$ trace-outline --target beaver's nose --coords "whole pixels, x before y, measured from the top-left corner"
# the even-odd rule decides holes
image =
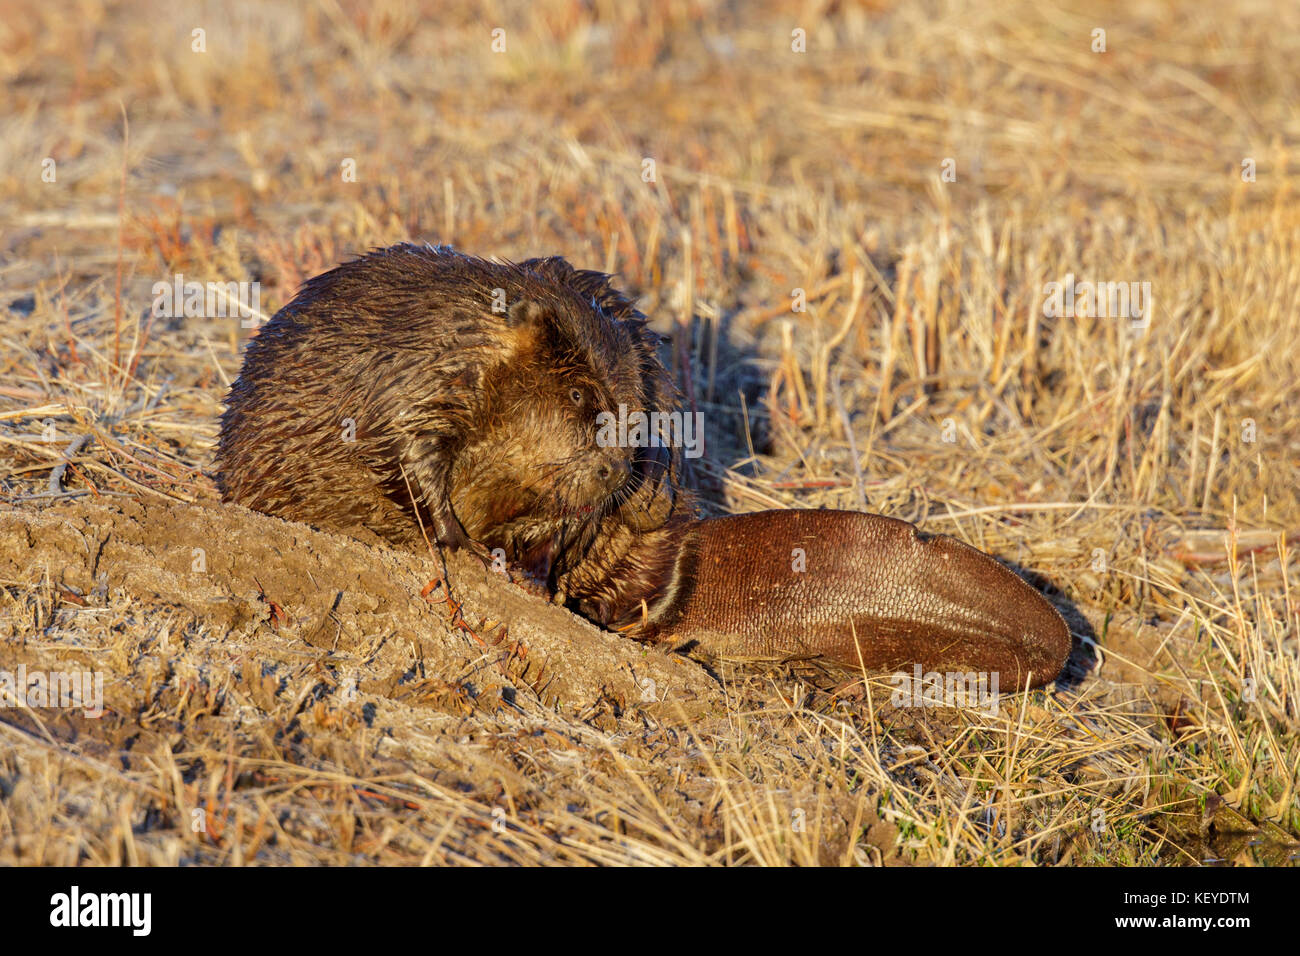
[[[620,458],[603,462],[598,469],[597,474],[600,481],[608,487],[616,487],[624,483],[630,477],[630,464],[624,459]]]

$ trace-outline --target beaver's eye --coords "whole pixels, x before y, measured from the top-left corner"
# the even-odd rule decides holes
[[[584,397],[580,389],[575,388],[570,391],[570,397],[575,406],[582,406]]]

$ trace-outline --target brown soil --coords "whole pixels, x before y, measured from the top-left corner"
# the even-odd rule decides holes
[[[681,789],[654,797],[694,831],[708,832],[707,774],[686,727],[726,726],[727,694],[721,681],[694,661],[611,634],[493,575],[472,558],[453,555],[448,571],[457,605],[420,595],[438,568],[437,560],[364,544],[236,507],[122,499],[0,511],[0,579],[39,591],[26,636],[7,632],[13,667],[104,670],[106,713],[95,720],[76,710],[14,712],[3,731],[23,771],[11,799],[60,800],[32,792],[32,761],[50,761],[85,785],[130,782],[123,797],[148,801],[167,819],[130,841],[129,860],[171,864],[183,859],[300,862],[310,858],[293,847],[323,841],[304,805],[316,803],[320,787],[356,807],[352,826],[405,809],[393,826],[439,860],[602,860],[598,847],[566,848],[562,832],[530,827],[522,840],[499,823],[501,840],[484,839],[460,814],[491,828],[494,801],[504,814],[554,818],[557,807],[592,807],[592,793],[538,767],[577,758],[575,751],[606,750],[592,768],[623,777],[629,765],[650,759],[650,775],[677,777]],[[17,859],[33,862],[120,861],[125,848],[42,844],[34,835],[19,842]],[[393,853],[378,832],[372,842],[349,841],[357,858],[416,863],[415,849]],[[823,847],[827,863],[846,850],[851,810],[827,815],[839,838]],[[876,825],[880,858],[894,854],[894,829],[859,811],[860,826]],[[184,838],[197,807],[206,831]],[[217,794],[202,783],[220,782],[221,805],[206,800]]]

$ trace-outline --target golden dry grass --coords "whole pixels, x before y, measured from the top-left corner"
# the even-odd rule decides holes
[[[6,508],[33,515],[70,442],[86,434],[61,482],[81,502],[113,497],[209,502],[216,417],[246,334],[233,319],[149,319],[150,286],[177,273],[202,281],[258,280],[269,316],[303,279],[360,250],[412,238],[510,258],[552,253],[621,275],[660,329],[674,333],[674,368],[709,427],[709,457],[694,475],[713,510],[832,506],[888,513],[961,538],[1033,572],[1063,608],[1083,646],[1055,689],[1004,699],[1001,711],[891,709],[882,679],[855,689],[822,672],[727,670],[722,714],[606,708],[571,714],[534,709],[523,723],[444,699],[408,717],[400,754],[364,734],[349,707],[302,711],[296,681],[314,680],[307,658],[276,688],[221,660],[233,642],[266,640],[188,623],[182,648],[167,646],[168,610],[104,593],[90,624],[69,610],[56,578],[0,581],[0,660],[33,664],[90,654],[136,705],[109,728],[13,708],[0,715],[0,862],[402,862],[1178,864],[1295,862],[1300,831],[1300,493],[1300,207],[1293,185],[1300,168],[1300,6],[1251,1],[1231,7],[931,2],[774,4],[551,2],[470,6],[404,3],[104,4],[6,3],[0,21],[0,222],[0,489]],[[1066,278],[1151,283],[1151,322],[1044,316],[1044,284]],[[457,744],[426,753],[420,720]],[[191,832],[196,806],[214,826]]]

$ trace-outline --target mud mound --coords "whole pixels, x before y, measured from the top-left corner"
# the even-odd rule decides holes
[[[4,583],[6,666],[48,671],[87,670],[104,674],[104,714],[97,718],[78,708],[10,709],[1,728],[13,750],[1,779],[16,783],[6,797],[13,810],[62,819],[57,841],[42,840],[39,825],[20,827],[12,858],[27,862],[320,861],[346,854],[388,862],[570,859],[560,832],[588,826],[598,833],[575,858],[588,861],[615,832],[594,817],[592,776],[609,774],[607,803],[629,804],[618,791],[648,772],[679,780],[681,797],[705,807],[681,766],[684,739],[666,725],[724,714],[726,694],[700,665],[603,631],[495,576],[472,558],[452,557],[449,570],[453,602],[420,596],[436,569],[434,560],[378,548],[237,508],[114,499],[0,512],[0,576]],[[675,747],[679,765],[653,768],[654,753]],[[637,859],[625,845],[615,858]],[[372,827],[372,842],[353,846]]]
[[[452,602],[439,589],[426,600],[420,594],[439,570],[436,560],[384,549],[231,506],[212,507],[160,501],[146,504],[128,499],[102,504],[61,504],[41,510],[0,513],[0,574],[11,581],[49,580],[72,603],[118,594],[134,603],[171,608],[179,618],[215,629],[242,652],[312,657],[356,668],[358,684],[398,692],[417,674],[455,684],[480,708],[498,709],[498,699],[517,714],[558,710],[575,714],[604,699],[652,704],[642,686],[648,680],[683,703],[721,700],[715,683],[697,665],[611,634],[494,576],[471,558],[451,557]]]

